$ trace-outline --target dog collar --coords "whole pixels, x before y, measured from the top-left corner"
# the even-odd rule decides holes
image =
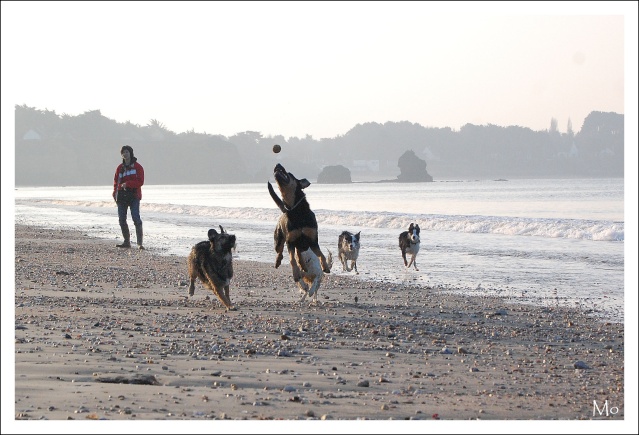
[[[291,207],[290,208],[284,204],[287,210],[287,211],[291,211],[295,209],[305,198],[305,193],[298,202]]]

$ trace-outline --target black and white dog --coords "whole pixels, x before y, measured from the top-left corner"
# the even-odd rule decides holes
[[[343,271],[348,272],[355,270],[356,274],[358,274],[357,263],[360,247],[360,235],[361,231],[356,234],[353,234],[347,231],[343,231],[339,236],[338,241],[338,252],[339,258],[343,266]],[[350,259],[350,269],[347,263]]]
[[[419,270],[416,263],[416,257],[420,247],[420,229],[418,224],[411,223],[407,231],[402,232],[399,236],[399,246],[401,250],[403,260],[406,267],[410,268],[411,264],[414,266],[415,270]],[[411,255],[410,262],[407,262],[406,256],[407,254]]]

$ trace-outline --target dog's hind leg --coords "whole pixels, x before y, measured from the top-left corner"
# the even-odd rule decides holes
[[[236,309],[237,308],[233,305],[232,304],[230,298],[230,287],[229,285],[225,285],[224,288],[224,294],[225,298],[228,303],[228,305],[226,305],[228,311],[235,311]]]
[[[283,233],[278,225],[274,233],[274,244],[275,252],[277,253],[275,265],[275,269],[279,267],[283,258],[283,251],[285,243],[285,238]]]
[[[404,263],[404,264],[407,268],[410,267],[408,263],[406,258],[406,254],[405,251],[402,250],[402,256]]]
[[[287,247],[289,255],[289,260],[292,270],[293,274],[294,282],[298,282],[302,277],[302,271],[300,268],[300,264],[302,264],[302,260],[300,256],[296,254],[297,252],[295,246],[291,243],[287,243]]]
[[[322,270],[326,273],[330,273],[332,265],[333,264],[329,264],[329,263],[319,247],[319,244],[315,244],[317,245],[311,246],[311,249],[320,260],[321,266],[322,266]]]
[[[189,256],[187,261],[188,275],[190,279],[189,289],[189,296],[193,296],[195,288],[195,281],[197,277],[197,264],[194,253],[191,253]]]

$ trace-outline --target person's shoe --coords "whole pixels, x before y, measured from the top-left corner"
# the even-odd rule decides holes
[[[120,244],[116,244],[116,247],[121,248],[129,248],[131,247],[130,242],[126,241],[124,241],[124,242]]]

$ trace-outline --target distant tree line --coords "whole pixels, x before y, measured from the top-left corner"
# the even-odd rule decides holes
[[[574,133],[569,120],[566,133],[558,132],[556,119],[551,119],[549,130],[535,131],[525,127],[467,124],[457,131],[447,128],[430,128],[406,121],[358,124],[345,134],[330,138],[266,136],[254,131],[241,132],[229,137],[192,131],[176,133],[154,118],[143,126],[128,122],[121,123],[103,116],[98,109],[75,116],[19,105],[15,105],[15,159],[16,186],[61,185],[109,185],[120,160],[119,151],[122,145],[130,145],[145,168],[147,184],[201,184],[266,182],[272,175],[273,166],[278,162],[297,175],[314,181],[326,166],[342,166],[350,171],[353,182],[401,178],[400,165],[419,165],[418,171],[426,173],[419,160],[426,162],[429,176],[435,179],[555,178],[574,177],[624,177],[624,115],[607,112],[590,112],[579,132]],[[416,159],[399,162],[407,151],[414,153]],[[271,148],[276,143],[282,145],[282,152],[274,155]]]

